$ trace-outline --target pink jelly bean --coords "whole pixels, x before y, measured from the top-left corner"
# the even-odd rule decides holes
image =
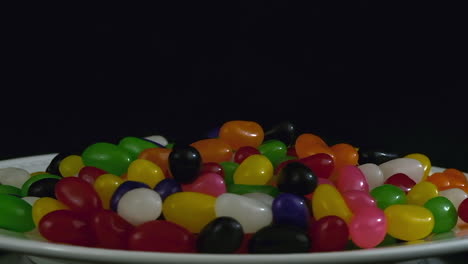
[[[416,184],[414,180],[407,176],[406,174],[402,173],[396,173],[387,179],[384,183],[385,184],[390,184],[394,185],[398,187],[407,193],[412,189],[415,184]]]
[[[335,186],[335,185],[330,179],[318,177],[317,180],[318,178],[318,182],[319,186],[321,184],[329,184],[333,186]]]
[[[217,197],[222,194],[226,192],[226,186],[223,179],[218,173],[204,173],[199,176],[195,181],[189,184],[183,184],[181,189],[185,192],[197,192],[206,194],[211,195]]]
[[[387,223],[385,215],[383,210],[377,207],[365,207],[356,212],[349,222],[349,230],[350,236],[353,242],[358,246],[362,248],[372,248],[376,246],[381,243],[384,239],[387,232]]]
[[[356,190],[360,191],[369,192],[369,186],[365,176],[359,168],[355,166],[351,165],[346,165],[339,170],[336,184],[339,191],[343,193],[343,192],[351,190]]]
[[[345,201],[349,208],[354,214],[363,208],[370,207],[374,207],[376,206],[376,202],[374,198],[367,192],[354,190],[349,190],[351,191],[346,191],[342,193],[342,195]]]
[[[333,159],[330,155],[323,153],[319,153],[307,157],[301,158],[299,161],[310,168],[315,175],[320,178],[329,178],[335,166],[334,163]]]

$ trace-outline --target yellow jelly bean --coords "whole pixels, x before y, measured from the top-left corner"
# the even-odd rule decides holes
[[[418,160],[422,164],[424,171],[422,181],[426,180],[431,170],[431,162],[429,158],[426,155],[418,153],[413,153],[405,156],[405,158],[410,158]]]
[[[93,185],[101,200],[104,209],[110,209],[110,200],[115,191],[124,181],[122,178],[113,174],[103,174],[98,177],[95,181]]]
[[[243,161],[239,166],[234,173],[234,183],[236,184],[259,185],[263,185],[269,182],[273,175],[273,166],[271,162],[268,158],[263,155],[257,154],[250,156]]]
[[[430,210],[418,205],[404,205],[398,204],[396,205],[391,205],[384,210],[387,220],[387,233],[393,237],[401,240],[412,241],[424,238],[432,232],[434,225],[434,217]]]
[[[84,164],[81,156],[75,155],[71,155],[66,157],[60,162],[59,166],[59,170],[62,176],[65,177],[76,176],[79,172],[85,165]]]
[[[216,218],[215,207],[216,198],[210,195],[194,192],[179,192],[171,195],[166,198],[163,203],[163,214],[166,220],[173,222],[182,226],[194,233],[199,233],[203,227],[207,225],[211,221]]]
[[[348,223],[352,216],[352,212],[351,212],[342,196],[337,189],[333,186],[329,184],[320,184],[315,190],[313,194],[312,202],[312,206],[313,214],[316,220],[326,216],[333,215],[340,217]]]
[[[156,164],[148,160],[144,159],[136,159],[129,165],[127,175],[127,179],[131,181],[136,181],[144,183],[148,185],[153,189],[159,182],[165,178],[164,173],[160,167]]]
[[[422,206],[430,199],[438,196],[438,191],[437,186],[430,182],[426,181],[422,181],[413,186],[413,187],[408,193],[406,197],[407,199],[407,203]]]
[[[53,198],[49,197],[43,197],[39,199],[33,204],[32,211],[33,222],[37,227],[42,217],[51,212],[58,210],[69,210],[69,207],[64,204],[61,202]]]

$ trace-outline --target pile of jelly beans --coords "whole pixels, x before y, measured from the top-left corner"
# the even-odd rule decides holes
[[[48,241],[89,247],[143,251],[199,253],[287,253],[337,251],[360,248],[371,248],[421,240],[460,229],[468,220],[468,185],[466,176],[457,169],[449,168],[441,172],[431,173],[431,161],[423,154],[415,153],[404,156],[356,147],[346,143],[329,146],[323,139],[312,133],[297,134],[294,126],[287,122],[281,123],[266,132],[256,121],[228,121],[220,127],[215,136],[199,140],[189,145],[169,144],[162,135],[148,138],[124,137],[116,144],[101,142],[90,145],[81,153],[61,153],[56,155],[44,171],[31,173],[19,168],[0,168],[0,228],[25,233],[37,232]]]

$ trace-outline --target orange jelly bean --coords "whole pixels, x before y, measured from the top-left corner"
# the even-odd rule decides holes
[[[309,133],[305,133],[298,136],[295,143],[295,148],[297,156],[300,158],[308,157],[309,156],[320,153],[325,153],[330,155],[334,159],[335,157],[333,152],[323,140],[319,136]]]
[[[354,166],[358,164],[358,159],[359,157],[356,148],[349,144],[345,143],[341,143],[331,146],[330,148],[334,155],[335,159],[334,158],[335,164],[335,165],[331,178],[332,181],[336,179],[339,170],[345,166],[350,165]]]
[[[450,183],[450,187],[451,186],[454,188],[462,188],[468,185],[467,179],[463,172],[460,171],[456,169],[450,168],[445,170],[444,169],[444,173],[448,175]]]
[[[165,175],[169,175],[169,169],[168,159],[172,149],[162,148],[157,147],[155,148],[149,148],[144,150],[139,154],[138,159],[143,159],[148,160],[158,165],[165,174]]]
[[[264,137],[264,131],[262,127],[258,123],[251,121],[241,121],[237,120],[235,121],[229,121],[223,124],[220,129],[219,134],[219,138],[227,143],[231,146],[233,150],[236,150],[243,146],[247,146],[256,147],[260,146],[263,141]]]
[[[211,162],[215,162],[219,163],[221,162],[230,161],[232,157],[232,150],[230,145],[224,141],[220,139],[214,138],[209,139],[205,139],[197,141],[191,144],[192,147],[196,148],[199,152],[201,156],[203,163]]]
[[[437,188],[439,191],[446,190],[451,188],[450,180],[448,174],[441,172],[436,172],[438,173],[434,173],[428,177],[427,177],[426,181],[428,181],[432,183],[437,186]]]

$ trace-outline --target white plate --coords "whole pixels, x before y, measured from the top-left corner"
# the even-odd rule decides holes
[[[27,238],[20,234],[0,229],[0,249],[29,255],[34,262],[47,264],[58,263],[87,263],[94,262],[117,263],[149,263],[153,264],[160,263],[240,263],[246,264],[253,263],[257,264],[262,263],[343,263],[396,261],[431,257],[468,251],[468,230],[464,230],[445,235],[440,235],[431,240],[416,244],[401,244],[394,246],[379,248],[320,253],[282,254],[257,255],[249,254],[241,255],[161,253],[100,249],[49,243],[31,235]],[[9,160],[0,161],[0,168],[11,167],[20,167],[32,172],[45,170],[48,164],[55,154],[48,154]],[[433,167],[433,172],[444,170],[441,168]]]

